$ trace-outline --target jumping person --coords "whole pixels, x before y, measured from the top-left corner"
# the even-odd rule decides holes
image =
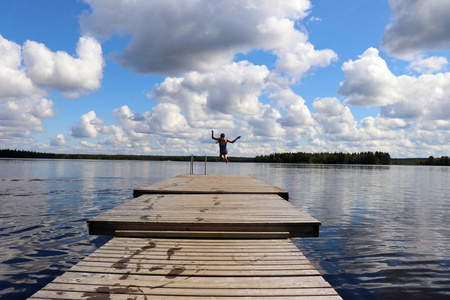
[[[227,153],[228,155],[227,144],[228,142],[233,143],[237,141],[237,140],[241,138],[241,136],[238,136],[236,139],[232,140],[226,139],[224,133],[221,133],[220,138],[215,137],[214,135],[214,131],[212,130],[211,129],[212,135],[212,139],[217,140],[217,143],[219,143],[220,151],[220,159],[226,161],[224,162],[228,163]]]

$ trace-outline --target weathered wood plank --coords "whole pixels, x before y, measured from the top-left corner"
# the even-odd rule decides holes
[[[115,269],[121,270],[125,268],[138,270],[141,269],[147,269],[151,272],[154,265],[159,265],[158,270],[161,270],[165,274],[169,271],[178,266],[183,266],[184,271],[196,270],[195,271],[201,270],[204,271],[244,271],[248,270],[263,271],[292,270],[310,270],[315,268],[307,261],[302,261],[289,264],[263,264],[241,263],[236,262],[233,264],[223,264],[219,263],[213,264],[196,263],[194,267],[192,263],[188,264],[185,264],[178,260],[175,264],[167,264],[167,261],[162,260],[150,262],[142,261],[128,261],[124,263],[120,260],[111,262],[87,260],[84,260],[76,265],[82,267],[114,268]],[[201,266],[201,269],[196,267]]]
[[[262,255],[252,254],[245,255],[237,254],[231,257],[232,260],[242,264],[250,264],[255,262],[262,261],[271,263],[275,263],[280,262],[280,264],[284,264],[289,263],[296,262],[295,258],[302,259],[300,256],[292,255],[268,255],[264,254]],[[194,261],[199,263],[210,262],[218,262],[223,263],[229,261],[230,257],[223,258],[221,254],[201,254],[195,255],[183,254],[172,256],[170,261],[175,263],[173,264],[181,263],[184,261]],[[167,260],[167,256],[154,254],[156,255],[147,258],[144,256],[135,258],[138,259],[153,259],[157,261]],[[114,256],[110,256],[106,254],[102,254],[100,255],[94,254],[91,259],[94,260],[98,257],[118,257],[117,260],[118,261],[122,259],[130,259],[126,256],[122,256],[118,255]]]
[[[128,259],[127,257],[128,264],[141,265],[145,264],[149,265],[162,264],[169,266],[176,265],[187,265],[210,266],[227,266],[231,265],[234,266],[239,265],[272,266],[270,265],[278,266],[300,264],[308,265],[310,264],[308,260],[300,260],[296,259],[286,260],[265,260],[263,256],[259,258],[245,259],[235,257],[234,260],[199,260],[200,257],[191,257],[184,259],[175,259],[168,260],[165,258],[156,259],[140,258],[136,258]],[[115,264],[123,258],[112,257],[92,256],[82,261],[84,262],[95,263],[99,262],[104,263]]]
[[[40,291],[38,295],[40,298],[32,298],[36,300],[47,299],[75,300],[84,299],[100,299],[123,300],[130,300],[130,294],[120,294],[109,289],[106,289],[102,292],[93,293],[87,292],[72,292],[50,291]],[[166,295],[132,295],[132,300],[148,300],[148,296],[152,299],[176,300],[180,299],[185,300],[212,299],[219,299],[214,296],[194,296]],[[299,295],[295,296],[275,296],[275,299],[286,300],[310,299],[319,300],[337,300],[342,299],[340,296],[336,295],[319,296],[303,295],[304,296]],[[243,296],[242,299],[251,300],[267,300],[268,296]],[[224,296],[219,298],[222,300],[230,300],[239,299],[235,296]]]
[[[204,277],[200,276],[167,278],[166,276],[160,276],[156,275],[143,277],[139,275],[129,274],[127,278],[123,280],[122,275],[118,274],[88,273],[74,272],[68,272],[55,279],[52,283],[68,283],[75,284],[79,283],[86,284],[96,284],[121,285],[126,286],[133,285],[151,288],[156,287],[186,288],[195,287],[199,289],[215,288],[220,289],[224,288],[233,289],[248,289],[264,287],[268,289],[281,288],[331,288],[330,284],[324,280],[321,276],[303,276],[300,278],[297,276],[269,277]]]
[[[220,270],[200,268],[187,268],[183,266],[174,266],[171,268],[161,268],[158,266],[154,266],[153,269],[142,269],[137,268],[132,271],[124,271],[120,269],[114,268],[91,266],[81,266],[77,265],[71,268],[71,272],[85,272],[108,273],[122,274],[126,276],[129,274],[134,274],[146,276],[155,275],[162,275],[170,277],[173,276],[218,276],[251,277],[256,276],[260,277],[267,276],[306,276],[315,275],[319,276],[320,274],[317,270],[313,269],[276,270],[271,269],[261,270],[251,268],[238,270],[235,269],[231,270]]]
[[[281,248],[285,250],[288,249],[297,252],[298,248],[293,244],[287,244],[283,241],[287,239],[248,239],[242,240],[236,239],[232,240],[216,239],[202,239],[180,238],[175,239],[159,238],[152,238],[132,239],[133,243],[130,245],[130,239],[126,237],[117,237],[107,242],[102,249],[116,245],[121,246],[125,246],[130,248],[134,247],[135,248],[152,246],[152,249],[158,249],[159,247],[176,246],[182,244],[186,248],[192,247],[195,248],[202,248],[204,244],[208,249],[221,248],[227,248],[236,249],[236,247],[243,247],[257,249]]]
[[[271,253],[270,255],[266,254],[259,254],[255,253],[253,254],[237,254],[232,257],[232,259],[240,263],[250,263],[261,260],[269,262],[280,262],[280,264],[284,264],[285,261],[289,263],[298,259],[304,259],[304,256],[300,255],[290,254],[282,254]],[[229,257],[226,257],[219,253],[210,254],[208,253],[198,253],[194,254],[178,254],[171,257],[171,261],[177,262],[178,261],[187,261],[187,260],[199,262],[214,261],[229,261]],[[99,253],[95,253],[91,254],[92,259],[95,259],[97,257],[102,257],[117,258],[117,261],[123,258],[125,259],[129,259],[128,257],[134,253],[130,252],[121,254],[117,251],[111,252],[110,251],[97,254]],[[151,256],[145,255],[133,255],[137,259],[149,259],[162,260],[167,259],[166,254],[160,253],[156,253]]]
[[[118,286],[113,286],[102,284],[98,286],[89,284],[79,284],[75,285],[69,284],[55,284],[50,288],[46,288],[42,291],[48,291],[61,290],[69,292],[81,292],[96,293],[100,292],[117,293],[125,293],[129,295],[141,295],[162,296],[167,295],[213,297],[232,296],[236,297],[251,296],[264,296],[268,297],[287,296],[315,296],[319,295],[324,296],[337,294],[332,289],[324,288],[296,288],[286,289],[274,288],[270,289],[264,288],[243,289],[225,288],[220,289],[216,288],[215,289],[207,288],[201,289],[190,287],[191,288],[186,287],[182,289],[168,287],[163,289],[120,285]]]

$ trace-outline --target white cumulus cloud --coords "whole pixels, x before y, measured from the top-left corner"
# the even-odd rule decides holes
[[[45,45],[32,41],[27,41],[23,47],[0,36],[0,124],[1,138],[7,143],[19,137],[31,138],[32,133],[44,131],[44,119],[55,118],[54,102],[48,98],[47,88],[58,90],[70,98],[77,97],[86,91],[95,89],[99,87],[102,74],[103,60],[99,43],[91,37],[81,37],[77,47],[78,58],[73,58],[65,52],[51,52]],[[50,137],[50,144],[55,145],[62,145],[66,142],[59,136]]]
[[[218,119],[229,119],[234,115],[240,116],[254,114],[259,112],[261,108],[259,97],[263,92],[269,72],[265,66],[257,66],[245,61],[238,62],[227,65],[214,72],[203,73],[191,72],[180,78],[167,78],[151,92],[147,95],[159,102],[175,104],[181,108],[191,126],[208,126],[204,121],[208,119],[213,115]]]
[[[343,64],[342,69],[345,74],[345,81],[341,83],[338,92],[347,98],[345,103],[349,105],[368,106],[380,106],[394,103],[401,95],[397,94],[395,89],[396,81],[396,77],[389,69],[385,61],[379,55],[379,51],[374,48],[369,48],[355,61],[351,60]]]
[[[100,133],[101,129],[101,125],[105,125],[105,122],[97,117],[94,111],[90,111],[87,113],[82,115],[79,120],[77,124],[72,126],[69,134],[74,137],[79,138],[88,138],[97,137]]]
[[[448,96],[450,92],[450,73],[425,74],[418,77],[405,75],[399,76],[395,76],[388,68],[386,63],[378,54],[378,50],[370,48],[356,61],[345,62],[342,68],[346,76],[345,80],[338,91],[341,95],[347,97],[344,103],[349,105],[364,106],[380,106],[382,116],[392,118],[396,118],[418,120],[446,120],[450,118],[450,99]]]
[[[49,88],[61,91],[67,98],[76,98],[86,91],[91,91],[99,88],[103,74],[103,61],[101,45],[92,37],[88,36],[84,36],[79,39],[76,52],[79,58],[74,58],[64,51],[52,52],[43,44],[32,41],[27,41],[23,48],[23,54],[26,67],[25,71],[27,75],[35,84],[44,88]]]
[[[180,108],[176,104],[170,103],[161,103],[154,107],[151,111],[144,114],[145,120],[141,125],[140,131],[144,133],[148,133],[157,134],[164,136],[169,136],[174,137],[181,136],[185,136],[190,133],[190,129],[185,118],[181,113]]]

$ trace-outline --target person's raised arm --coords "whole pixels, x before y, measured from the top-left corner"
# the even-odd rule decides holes
[[[214,132],[215,131],[211,130],[211,135],[212,139],[217,140],[218,140],[220,139],[214,136]]]
[[[231,141],[230,139],[229,141],[230,143],[234,143],[235,142],[242,137],[240,136],[237,137],[237,138]]]

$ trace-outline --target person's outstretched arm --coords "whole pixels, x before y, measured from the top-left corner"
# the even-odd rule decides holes
[[[230,143],[234,143],[235,142],[242,137],[240,136],[237,137],[237,138],[231,141],[230,139],[229,141]]]

